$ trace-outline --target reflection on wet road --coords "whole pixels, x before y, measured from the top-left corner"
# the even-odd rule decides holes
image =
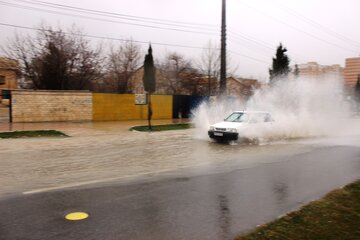
[[[74,138],[21,139],[1,140],[0,151],[0,193],[2,198],[0,212],[0,235],[8,239],[109,239],[231,239],[238,234],[275,218],[360,177],[360,139],[358,135],[312,139],[299,139],[295,141],[281,141],[257,145],[235,145],[219,144],[195,138],[192,130],[173,131],[154,133],[129,132],[124,128],[115,129],[106,124],[101,124],[90,127],[63,129]],[[75,211],[84,211],[90,214],[89,219],[76,224],[70,224],[63,219],[66,214]]]
[[[19,139],[1,140],[0,149],[0,179],[2,184],[0,188],[0,194],[43,190],[82,185],[89,183],[115,181],[113,180],[124,181],[135,180],[140,177],[150,177],[162,173],[187,168],[198,167],[198,171],[218,171],[224,168],[246,168],[258,163],[269,161],[264,156],[293,154],[310,150],[310,146],[291,144],[256,146],[247,145],[239,146],[232,146],[225,144],[218,144],[204,140],[194,139],[192,130],[150,133],[130,132],[126,128],[112,129],[105,124],[100,124],[90,131],[86,128],[76,128],[75,131],[69,130],[64,132],[74,136],[70,138],[52,139]]]

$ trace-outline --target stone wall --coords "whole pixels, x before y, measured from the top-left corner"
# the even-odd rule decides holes
[[[92,121],[92,111],[93,107],[92,100],[92,93],[85,91],[26,91],[22,90],[16,91],[12,91],[12,122],[43,122],[66,121]]]
[[[133,120],[147,119],[147,115],[148,105],[135,105],[135,94],[114,94],[92,93],[85,91],[64,91],[22,90],[12,90],[11,110],[13,122],[55,122],[78,121],[110,121]],[[153,119],[172,119],[173,97],[166,95],[152,95]]]

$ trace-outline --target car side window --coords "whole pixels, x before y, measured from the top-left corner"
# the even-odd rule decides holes
[[[262,122],[264,121],[263,114],[260,114],[256,113],[258,114],[253,114],[251,117],[250,123],[257,123]]]
[[[269,116],[271,115],[267,113],[265,116],[264,121],[265,122],[273,122],[273,120],[271,116]]]

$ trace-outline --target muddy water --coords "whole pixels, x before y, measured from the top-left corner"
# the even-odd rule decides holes
[[[184,172],[196,174],[200,172],[214,172],[237,168],[247,168],[257,164],[266,163],[269,155],[289,155],[308,151],[312,148],[310,144],[279,143],[260,146],[248,145],[231,145],[214,143],[207,140],[194,139],[194,130],[186,130],[151,133],[132,132],[128,131],[129,126],[144,123],[125,122],[121,123],[84,123],[62,124],[21,124],[10,126],[0,126],[0,130],[4,131],[6,127],[16,130],[38,129],[40,128],[61,130],[73,137],[67,138],[60,138],[16,139],[0,140],[0,195],[15,193],[31,193],[71,187],[84,186],[88,184],[101,183],[135,181],[140,179]]]

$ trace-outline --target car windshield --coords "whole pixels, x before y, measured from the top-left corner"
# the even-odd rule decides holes
[[[249,118],[249,115],[245,113],[241,112],[235,112],[230,115],[230,116],[225,119],[226,122],[247,122]]]

